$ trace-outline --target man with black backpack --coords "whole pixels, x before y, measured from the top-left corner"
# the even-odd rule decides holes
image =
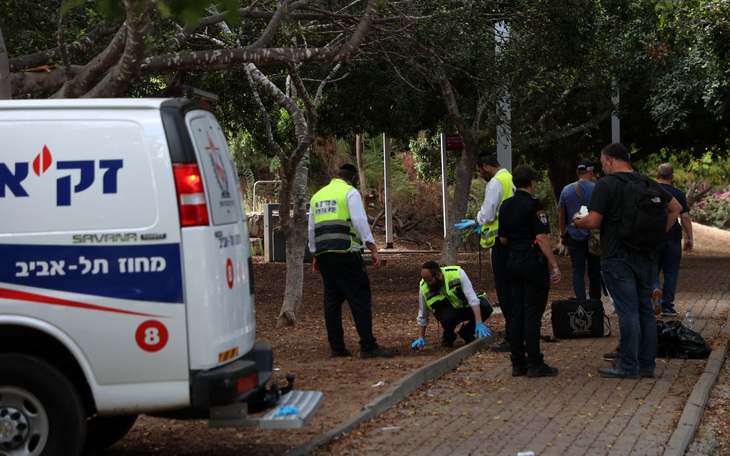
[[[588,207],[589,213],[583,217],[578,214],[573,215],[573,224],[580,229],[592,229],[600,226],[602,258],[601,268],[606,285],[611,293],[619,320],[621,348],[616,366],[612,368],[598,368],[599,375],[608,378],[629,378],[652,377],[656,366],[657,342],[656,320],[651,299],[656,270],[658,251],[663,241],[665,232],[674,224],[681,210],[680,203],[648,176],[632,171],[629,149],[619,143],[611,143],[601,151],[601,165],[606,176],[597,182]]]

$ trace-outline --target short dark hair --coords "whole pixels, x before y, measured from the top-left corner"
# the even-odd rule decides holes
[[[350,164],[345,164],[340,167],[337,175],[338,177],[348,181],[353,182],[355,177],[358,173],[357,169],[354,165]]]
[[[486,165],[494,167],[501,167],[501,166],[496,156],[491,150],[483,150],[477,158],[477,164],[481,167],[482,165]]]
[[[514,169],[512,175],[513,183],[516,188],[524,188],[530,185],[532,180],[539,180],[539,175],[537,171],[531,166],[527,165],[519,165]]]
[[[623,161],[630,162],[630,153],[624,145],[620,143],[611,143],[606,146],[601,152],[601,154],[614,159]]]
[[[435,277],[436,274],[441,272],[440,267],[437,262],[433,261],[427,261],[422,265],[422,269],[428,269],[432,277]]]
[[[670,180],[673,178],[673,174],[674,170],[672,165],[668,163],[662,163],[658,168],[657,174],[658,178],[662,179],[663,180]]]

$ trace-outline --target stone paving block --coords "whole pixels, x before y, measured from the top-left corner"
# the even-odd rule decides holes
[[[539,456],[566,455],[663,455],[674,432],[692,390],[705,369],[708,360],[658,359],[654,379],[603,379],[595,369],[609,365],[602,358],[602,354],[614,350],[618,340],[618,322],[615,315],[611,315],[612,336],[595,339],[576,339],[542,344],[546,362],[561,369],[557,377],[532,379],[524,377],[512,378],[508,355],[483,350],[463,360],[458,368],[423,386],[393,409],[359,426],[357,440],[350,446],[344,438],[341,446],[333,446],[338,454],[412,454],[428,456],[447,455],[515,455],[520,451],[533,451]],[[697,330],[706,337],[718,334],[726,326],[726,315],[730,306],[730,276],[726,272],[727,260],[718,261],[689,257],[683,260],[675,303],[679,314],[675,319],[681,321],[684,311],[691,306]],[[543,331],[549,331],[550,323],[546,315]]]

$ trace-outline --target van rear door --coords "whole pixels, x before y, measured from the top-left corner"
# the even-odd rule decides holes
[[[182,255],[188,323],[190,363],[191,370],[205,370],[228,362],[249,352],[255,344],[255,324],[250,250],[241,190],[236,170],[224,134],[212,113],[204,109],[193,109],[184,113],[184,132],[192,143],[204,195],[179,195],[180,200],[186,200],[193,205],[206,204],[209,217],[208,223],[182,227]]]

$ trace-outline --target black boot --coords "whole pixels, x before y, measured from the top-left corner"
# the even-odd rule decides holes
[[[527,376],[531,378],[540,377],[550,377],[558,375],[558,369],[550,366],[543,362],[537,365],[529,365],[527,371]]]

